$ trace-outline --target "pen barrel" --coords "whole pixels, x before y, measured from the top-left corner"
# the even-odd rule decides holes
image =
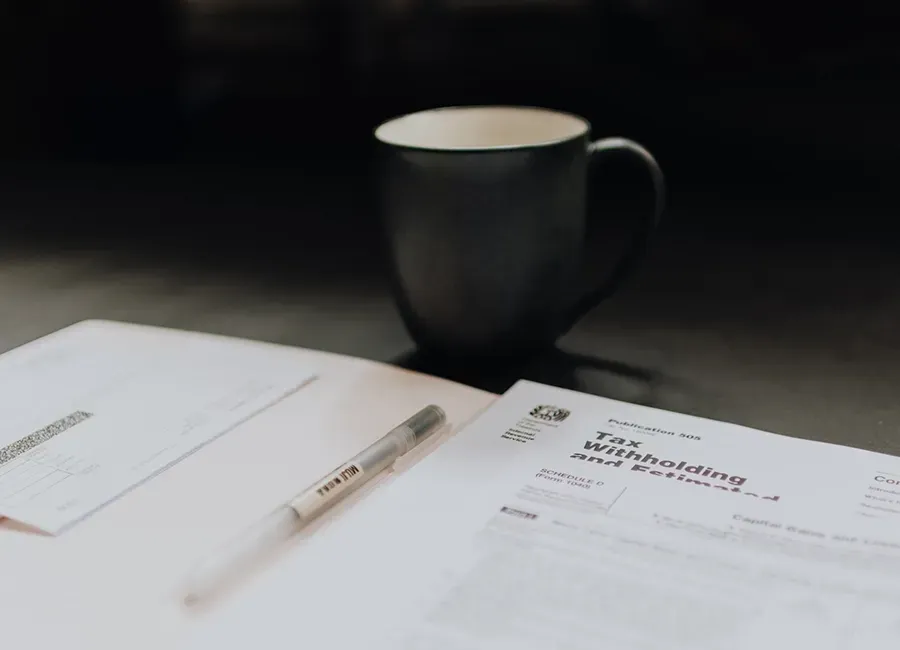
[[[293,499],[290,505],[303,522],[307,522],[316,518],[336,503],[354,492],[371,479],[387,468],[400,456],[405,453],[409,446],[410,431],[402,431],[399,427],[365,449],[348,462],[336,468],[312,486]]]
[[[335,469],[291,501],[290,505],[304,522],[314,519],[337,502],[349,495],[378,474],[388,468],[401,456],[413,449],[418,444],[438,430],[446,418],[443,410],[433,405],[423,409],[362,451],[349,461]]]
[[[420,411],[293,499],[288,505],[278,509],[248,529],[200,567],[194,576],[192,590],[187,599],[201,598],[226,578],[230,570],[246,568],[253,558],[270,546],[292,535],[340,500],[349,495],[392,464],[396,460],[436,432],[446,420],[445,412],[438,406],[430,405]]]

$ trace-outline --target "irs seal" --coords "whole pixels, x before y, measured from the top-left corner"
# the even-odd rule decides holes
[[[567,418],[570,414],[569,410],[550,405],[540,405],[533,408],[530,412],[530,416],[548,422],[561,422]]]

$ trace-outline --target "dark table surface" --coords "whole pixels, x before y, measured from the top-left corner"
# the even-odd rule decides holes
[[[418,357],[395,310],[387,285],[368,177],[331,168],[278,166],[252,169],[205,165],[201,167],[17,167],[0,175],[0,213],[4,235],[0,247],[0,348],[6,350],[84,318],[104,318],[226,334],[320,349],[405,365],[501,393],[519,376],[610,397],[798,436],[900,454],[900,328],[900,269],[891,211],[865,192],[839,192],[826,181],[785,192],[750,185],[674,186],[670,211],[642,271],[623,292],[595,310],[560,341],[558,349],[515,367],[447,371]],[[641,203],[628,201],[630,190],[612,193],[594,209],[605,211],[609,233],[622,232]],[[597,260],[614,255],[616,237],[596,241]]]

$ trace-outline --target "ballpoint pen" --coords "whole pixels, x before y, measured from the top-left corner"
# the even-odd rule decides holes
[[[315,520],[330,508],[377,476],[405,454],[439,430],[446,420],[445,412],[437,405],[429,405],[392,430],[348,461],[327,474],[282,506],[263,518],[198,565],[189,577],[185,602],[189,604],[203,598],[217,588],[227,576],[243,567],[264,550],[285,540]]]

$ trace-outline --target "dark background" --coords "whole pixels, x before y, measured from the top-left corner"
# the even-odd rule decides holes
[[[719,3],[702,0],[284,0],[5,0],[0,10],[4,78],[0,125],[0,154],[13,160],[59,158],[78,160],[282,162],[359,157],[367,151],[371,128],[386,117],[420,108],[458,103],[521,103],[564,108],[585,114],[595,123],[598,134],[627,133],[652,145],[679,180],[706,182],[711,174],[728,178],[751,158],[760,165],[756,171],[808,175],[816,165],[848,175],[847,182],[890,178],[900,145],[895,117],[898,46],[892,44],[900,13],[894,3],[869,0],[837,4],[764,0]]]
[[[900,47],[892,43],[900,13],[895,3],[868,0],[846,3],[680,0],[5,0],[0,6],[0,56],[3,94],[0,109],[0,220],[7,232],[74,241],[123,236],[131,245],[179,247],[217,259],[216,242],[237,241],[237,256],[254,247],[275,247],[265,257],[295,267],[298,239],[278,235],[298,227],[325,249],[349,250],[354,236],[361,244],[351,256],[379,257],[369,244],[378,231],[372,183],[373,128],[383,119],[418,109],[450,104],[517,103],[561,108],[586,115],[598,136],[625,135],[646,144],[663,164],[672,192],[669,226],[734,236],[757,246],[778,240],[865,239],[882,248],[893,241],[893,188],[900,160],[900,96],[896,91]],[[639,171],[626,166],[607,167],[593,194],[608,224],[628,224],[645,187]]]
[[[560,108],[586,115],[598,136],[627,135],[650,147],[665,168],[672,193],[669,227],[698,230],[702,236],[721,233],[758,246],[786,239],[868,239],[880,248],[893,242],[893,191],[900,153],[899,96],[896,90],[900,47],[892,43],[900,12],[894,2],[868,0],[846,3],[678,0],[43,0],[5,0],[0,6],[0,56],[3,88],[0,119],[0,222],[7,232],[73,242],[123,236],[129,245],[188,249],[191,255],[240,258],[250,249],[270,248],[264,258],[296,267],[298,236],[284,237],[285,229],[297,229],[338,255],[361,243],[351,257],[380,257],[370,244],[378,231],[372,183],[372,129],[384,119],[413,110],[449,104],[518,103]],[[626,166],[607,167],[593,194],[608,224],[627,224],[645,187],[639,171]],[[214,246],[236,241],[225,257]]]

